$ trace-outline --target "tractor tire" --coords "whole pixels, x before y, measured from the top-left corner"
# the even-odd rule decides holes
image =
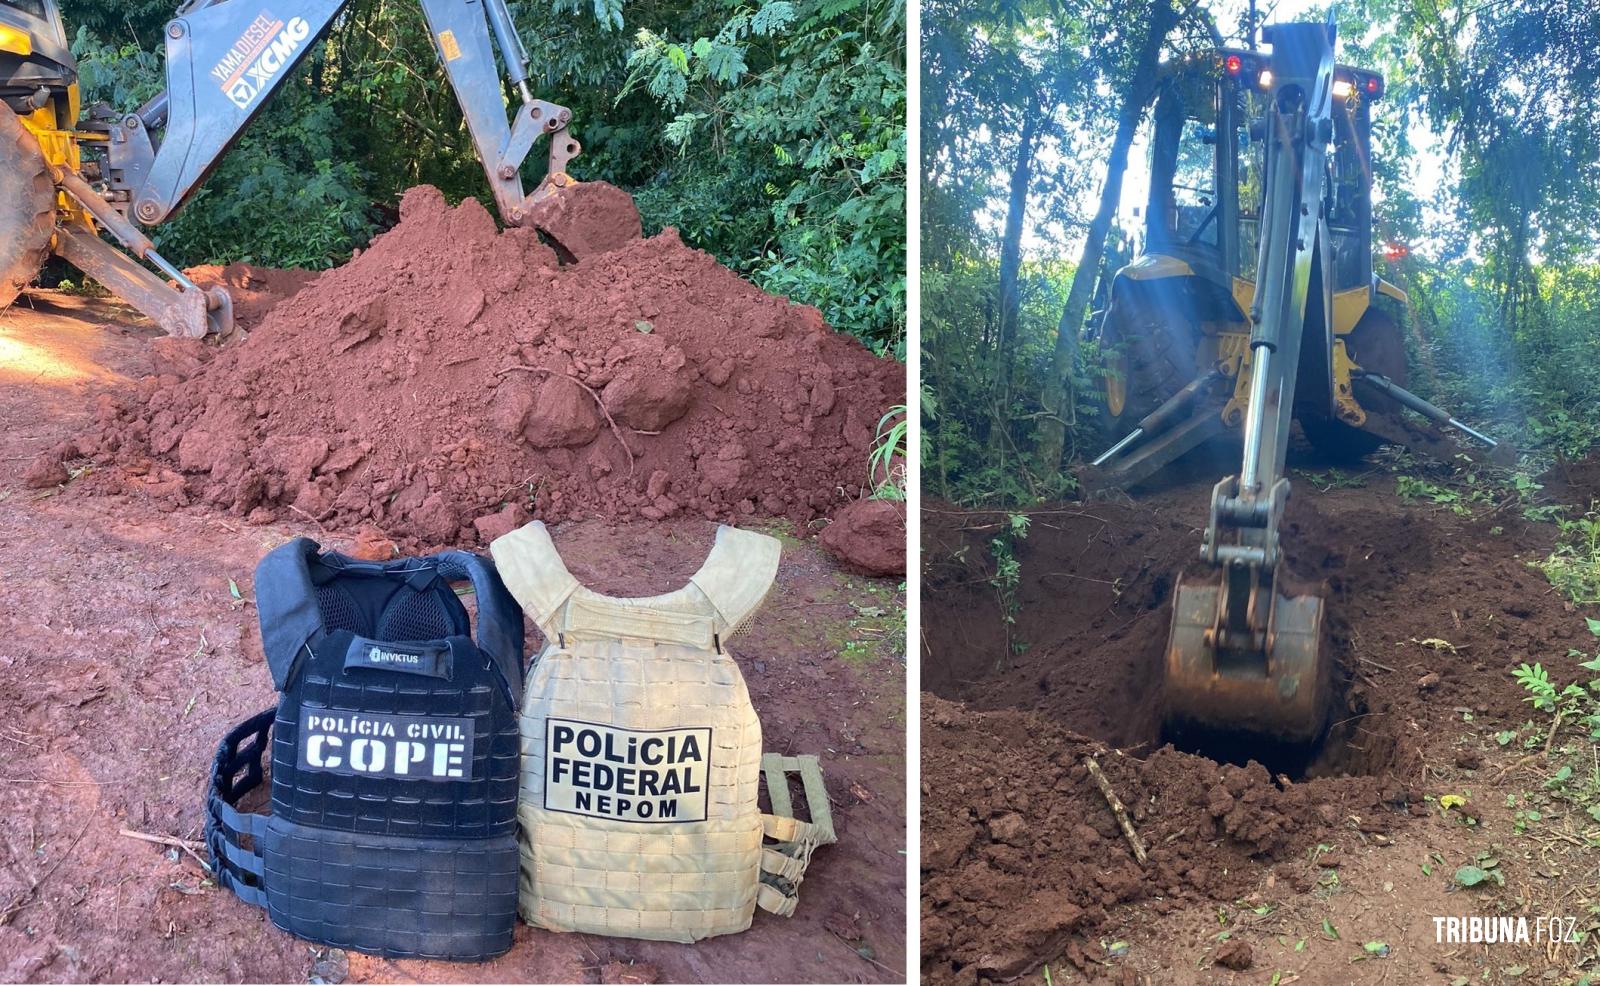
[[[1101,406],[1111,439],[1120,439],[1135,428],[1139,421],[1166,402],[1196,377],[1197,330],[1180,311],[1160,308],[1152,294],[1140,291],[1124,293],[1106,319],[1100,338],[1110,371],[1099,391]],[[1116,400],[1117,376],[1121,377],[1122,400]]]
[[[1346,340],[1347,353],[1362,369],[1383,375],[1403,387],[1408,385],[1408,363],[1401,329],[1388,314],[1375,307],[1369,307]],[[1309,420],[1301,421],[1306,437],[1317,451],[1334,462],[1352,463],[1377,450],[1386,440],[1333,419]],[[1380,415],[1399,417],[1403,409],[1394,399],[1362,390],[1357,398],[1369,416]]]
[[[56,195],[54,185],[38,142],[9,107],[0,102],[0,311],[6,310],[20,293],[38,274],[45,260],[54,228]]]

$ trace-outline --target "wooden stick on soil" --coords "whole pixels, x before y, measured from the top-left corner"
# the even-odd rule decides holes
[[[575,378],[548,368],[522,365],[513,365],[497,371],[495,375],[500,376],[513,372],[531,372],[564,379],[584,390],[594,401],[610,427],[610,429],[629,457],[629,476],[634,474],[636,455],[625,439],[620,428],[605,407],[600,394],[583,382]]]
[[[22,910],[36,901],[39,888],[51,878],[64,862],[70,857],[90,825],[87,820],[63,853],[58,856],[52,866],[38,879],[31,880],[29,885],[12,900],[0,914],[0,927],[5,926]]]
[[[1128,816],[1125,806],[1115,793],[1097,761],[1091,756],[1084,756],[1084,763],[1091,777],[1107,802],[1141,867],[1147,863],[1147,855],[1144,845],[1134,829]]]
[[[118,832],[122,836],[150,843],[176,848],[188,854],[208,873],[212,872],[211,865],[198,854],[198,850],[206,848],[204,843],[165,835],[144,833],[124,828]]]

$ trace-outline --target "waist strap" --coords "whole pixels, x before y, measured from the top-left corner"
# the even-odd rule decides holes
[[[244,796],[262,786],[265,778],[263,765],[270,749],[268,737],[276,715],[276,707],[266,709],[237,726],[224,737],[214,758],[206,804],[205,839],[213,860],[214,875],[219,886],[233,891],[241,900],[258,907],[267,906],[263,878],[264,865],[258,841],[268,820],[268,816],[238,811],[237,805]]]
[[[814,852],[819,846],[836,842],[837,838],[818,758],[814,756],[787,757],[768,753],[761,760],[771,813],[762,816],[764,835],[775,843],[763,847],[757,904],[764,910],[785,917],[792,916],[798,903],[798,889]],[[788,785],[790,773],[799,775],[812,821],[807,822],[796,819]]]

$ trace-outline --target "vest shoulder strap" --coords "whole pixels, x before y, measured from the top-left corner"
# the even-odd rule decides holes
[[[654,597],[618,598],[603,596],[585,588],[565,567],[544,523],[536,521],[493,541],[490,549],[501,576],[512,593],[547,637],[575,628],[601,626],[627,636],[629,623],[644,625],[643,636],[709,646],[691,630],[675,631],[675,620],[687,620],[709,628],[709,632],[726,636],[738,630],[765,598],[776,578],[782,546],[775,538],[726,526],[719,527],[713,549],[685,588]]]
[[[257,565],[254,587],[264,653],[275,688],[282,692],[291,679],[307,643],[315,643],[324,631],[310,572],[310,563],[319,550],[318,544],[308,538],[297,538],[269,552]]]
[[[476,643],[495,664],[515,700],[520,696],[522,684],[523,626],[520,612],[496,572],[493,563],[469,552],[450,551],[420,559],[400,559],[387,562],[368,562],[351,559],[334,552],[322,553],[318,544],[309,538],[297,538],[271,551],[256,567],[255,593],[264,651],[275,688],[281,692],[291,684],[308,645],[315,648],[328,632],[317,600],[317,587],[347,571],[403,579],[406,575],[433,572],[451,581],[470,580],[477,596]]]
[[[492,541],[490,552],[501,578],[522,608],[547,635],[559,610],[581,585],[565,566],[543,522],[535,521]]]
[[[762,603],[775,582],[781,556],[781,542],[769,536],[724,525],[718,528],[715,544],[703,565],[690,580],[716,609],[720,624],[718,632],[725,636],[735,633]]]
[[[519,704],[523,685],[524,630],[521,610],[503,582],[493,561],[471,552],[455,550],[431,556],[438,563],[441,574],[451,581],[467,580],[472,584],[476,598],[475,643],[494,663],[512,693],[513,705]]]

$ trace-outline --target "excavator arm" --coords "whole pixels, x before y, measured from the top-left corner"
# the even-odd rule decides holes
[[[1264,30],[1273,50],[1274,70],[1266,119],[1266,172],[1255,292],[1251,303],[1250,384],[1240,471],[1215,485],[1201,555],[1217,573],[1213,577],[1182,582],[1177,590],[1167,652],[1166,715],[1169,725],[1261,733],[1304,742],[1316,738],[1326,721],[1331,673],[1320,647],[1323,601],[1315,595],[1289,594],[1280,583],[1279,529],[1291,487],[1284,470],[1303,345],[1326,349],[1331,343],[1330,297],[1321,287],[1323,250],[1329,242],[1322,192],[1328,147],[1332,139],[1333,27],[1314,24],[1277,24]]]
[[[1177,82],[1205,83],[1218,98],[1202,106],[1174,83],[1156,106],[1148,242],[1156,246],[1118,273],[1093,339],[1110,356],[1103,412],[1122,436],[1078,475],[1085,490],[1134,486],[1214,437],[1237,433],[1242,444],[1238,470],[1214,485],[1200,556],[1206,567],[1179,578],[1164,668],[1163,723],[1175,738],[1311,743],[1321,735],[1333,704],[1333,662],[1323,651],[1324,601],[1308,587],[1294,587],[1282,562],[1280,533],[1291,487],[1285,468],[1292,423],[1300,420],[1310,442],[1377,438],[1448,457],[1455,453],[1435,429],[1421,429],[1398,413],[1404,409],[1483,442],[1500,458],[1510,450],[1403,388],[1404,351],[1391,322],[1364,316],[1382,285],[1375,277],[1365,294],[1337,253],[1370,243],[1369,175],[1349,176],[1351,148],[1365,168],[1369,118],[1363,96],[1381,94],[1382,78],[1336,66],[1331,22],[1272,25],[1262,32],[1271,52],[1222,50],[1211,64],[1187,62],[1171,71]],[[1172,192],[1181,131],[1188,120],[1209,129],[1219,201],[1207,216],[1180,236]],[[1242,221],[1238,140],[1250,147],[1252,217]],[[1239,264],[1241,244],[1254,241],[1255,264]],[[1213,221],[1211,242],[1198,239]]]
[[[219,289],[204,293],[161,257],[132,223],[150,227],[167,220],[183,205],[351,0],[189,0],[165,28],[168,89],[132,114],[120,115],[103,106],[93,109],[83,139],[101,144],[104,164],[93,187],[82,180],[57,182],[134,255],[154,265],[177,285],[176,289],[84,229],[68,229],[59,239],[58,252],[177,335],[197,337],[231,328],[231,307]],[[459,101],[502,219],[509,225],[522,225],[534,204],[570,182],[566,164],[582,150],[568,132],[570,110],[534,97],[528,84],[529,62],[504,0],[419,0],[437,53]],[[541,136],[549,139],[546,175],[531,194],[525,191],[521,168]],[[508,118],[504,82],[510,81],[521,101]]]

